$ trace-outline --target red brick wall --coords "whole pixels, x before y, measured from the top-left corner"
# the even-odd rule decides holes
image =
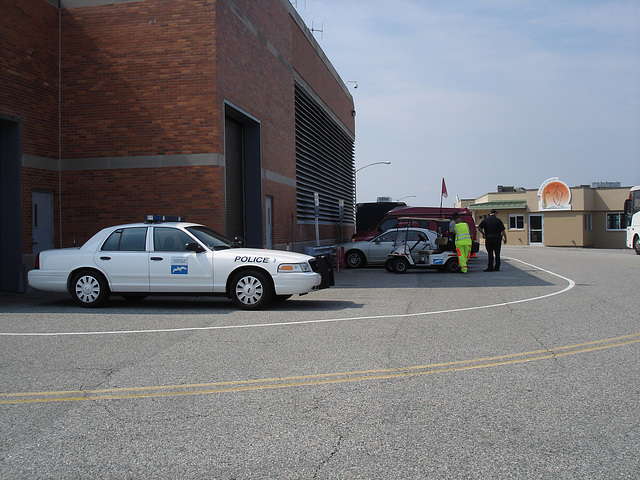
[[[275,47],[280,54],[290,62],[292,51],[292,41],[290,27],[290,18],[281,0],[233,0],[239,9],[249,18],[251,22]],[[218,3],[222,4],[224,0],[219,0]]]
[[[295,181],[296,175],[295,150],[295,130],[294,79],[293,72],[279,60],[249,28],[242,23],[223,1],[219,1],[217,9],[218,26],[219,108],[223,113],[223,102],[227,100],[261,121],[263,168]],[[252,24],[277,50],[280,55],[301,74],[317,93],[326,96],[325,101],[349,128],[354,132],[353,105],[351,99],[344,93],[326,65],[322,62],[280,0],[234,0],[239,9],[248,17]],[[294,239],[295,243],[315,240],[315,225],[296,224],[296,191],[295,187],[272,181],[263,180],[263,196],[273,196],[273,244],[284,245]],[[322,225],[321,238],[338,238],[335,226]],[[294,217],[293,233],[291,222],[292,212]]]
[[[220,167],[199,166],[187,168],[152,168],[63,172],[62,179],[64,186],[62,198],[62,215],[66,223],[63,233],[62,246],[72,246],[74,239],[78,245],[82,244],[101,228],[120,223],[131,223],[143,221],[146,214],[185,215],[187,221],[206,224],[219,231],[223,230],[225,222],[220,222],[222,206],[221,192],[215,188],[220,183],[223,173]],[[78,199],[86,199],[85,203]]]
[[[3,0],[0,9],[0,23],[2,30],[2,44],[0,50],[0,114],[19,119],[21,126],[21,146],[23,154],[57,159],[59,152],[58,136],[59,132],[58,35],[59,14],[57,8],[42,0]],[[36,189],[58,191],[59,180],[57,171],[45,171],[22,168],[22,183],[21,206],[23,222],[22,229],[22,251],[29,254],[32,250],[32,237],[31,226],[32,218],[31,205],[32,191]]]
[[[215,112],[215,0],[184,1],[168,0],[148,0],[137,2],[63,10],[62,21],[62,138],[64,158],[200,153],[219,151],[218,124]]]
[[[294,82],[292,73],[242,21],[222,1],[218,1],[218,35],[219,111],[223,116],[224,100],[228,101],[258,119],[261,124],[262,154],[262,168],[277,173],[295,181],[295,143]],[[290,57],[291,47],[290,26],[288,22],[288,15],[280,0],[269,0],[258,2],[250,0],[239,0],[235,3],[247,16],[264,37],[276,47],[281,55]],[[277,244],[287,242],[291,235],[290,214],[295,213],[296,197],[295,187],[285,185],[281,183],[263,180],[263,196],[274,196],[273,241]]]
[[[210,153],[220,152],[219,125],[216,109],[216,91],[215,0],[186,1],[164,0],[145,1],[68,9],[62,11],[62,155],[64,159]],[[101,228],[112,224],[141,221],[146,214],[186,215],[189,221],[205,223],[219,229],[224,228],[223,171],[220,167],[185,167],[71,171],[63,172],[62,216],[63,220],[63,246],[69,246],[74,239],[80,244]]]
[[[218,1],[219,34],[218,39],[218,68],[220,92],[218,102],[219,114],[223,116],[223,101],[227,100],[257,118],[261,122],[262,140],[263,168],[279,173],[295,179],[295,155],[293,77],[291,73],[245,25],[241,23],[222,1]],[[283,55],[291,50],[282,39],[289,36],[286,22],[286,12],[279,0],[269,0],[258,2],[245,0],[236,2],[247,13],[252,12],[252,22],[257,25],[268,40],[276,39],[283,44]]]
[[[218,166],[74,171],[57,172],[58,159],[81,159],[172,154],[224,153],[223,128],[225,100],[232,103],[261,121],[263,168],[295,181],[294,77],[286,62],[294,66],[347,124],[353,126],[350,102],[304,37],[280,0],[233,0],[260,33],[260,37],[246,27],[222,0],[149,0],[59,10],[43,0],[4,0],[0,15],[9,42],[0,49],[0,113],[22,119],[23,153],[52,159],[50,171],[23,167],[23,213],[24,253],[31,252],[31,193],[33,189],[53,190],[56,247],[82,243],[98,229],[116,222],[138,221],[147,213],[186,214],[191,221],[206,223],[224,233],[224,169]],[[296,212],[296,187],[264,179],[262,196],[274,196],[274,243],[289,243],[293,232],[296,242],[315,238],[313,225],[291,225],[291,214]],[[266,38],[286,61],[282,62],[263,44]],[[323,236],[333,234],[334,227],[323,227]]]
[[[0,11],[0,23],[2,30],[2,44],[0,50],[0,113],[21,119],[22,127],[22,153],[56,158],[58,154],[58,23],[58,9],[42,0],[2,0]]]

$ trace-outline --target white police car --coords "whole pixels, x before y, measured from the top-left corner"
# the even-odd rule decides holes
[[[106,228],[97,233],[81,247],[44,251],[39,254],[35,268],[28,273],[29,286],[39,290],[61,292],[69,292],[77,303],[85,307],[101,306],[112,293],[133,300],[156,294],[226,295],[238,306],[245,309],[260,309],[273,300],[284,300],[295,294],[301,295],[333,285],[333,271],[328,259],[284,251],[241,248],[206,226],[185,222],[183,217],[148,216],[144,223],[121,225]]]

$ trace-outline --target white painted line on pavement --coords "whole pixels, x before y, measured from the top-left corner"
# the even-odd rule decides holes
[[[576,285],[573,280],[535,265],[514,258],[504,257],[503,258],[515,261],[566,281],[568,285],[561,290],[547,294],[523,299],[478,306],[404,314],[393,314],[338,318],[255,324],[237,325],[226,325],[203,327],[189,327],[158,329],[140,330],[67,332],[24,332],[20,333],[10,332],[0,332],[0,336],[10,336],[17,337],[38,336],[45,337],[101,335],[114,335],[133,334],[164,333],[194,331],[223,330],[274,327],[317,324],[369,320],[403,318],[437,315],[495,308],[540,300],[565,293],[572,289]]]

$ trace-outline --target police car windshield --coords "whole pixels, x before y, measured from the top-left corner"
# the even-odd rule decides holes
[[[210,249],[215,250],[227,249],[231,248],[232,242],[210,228],[202,226],[193,226],[185,228]]]

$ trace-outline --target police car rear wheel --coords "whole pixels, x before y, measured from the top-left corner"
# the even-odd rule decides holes
[[[634,240],[634,247],[636,254],[640,255],[640,237],[636,236]]]
[[[234,303],[241,308],[249,310],[257,310],[269,303],[272,297],[272,288],[268,278],[262,272],[256,271],[246,271],[236,274],[233,278],[230,289],[231,297]]]
[[[108,287],[107,282],[101,274],[90,270],[84,270],[75,275],[72,281],[71,292],[74,300],[80,305],[84,307],[99,307],[106,301],[110,293]]]

